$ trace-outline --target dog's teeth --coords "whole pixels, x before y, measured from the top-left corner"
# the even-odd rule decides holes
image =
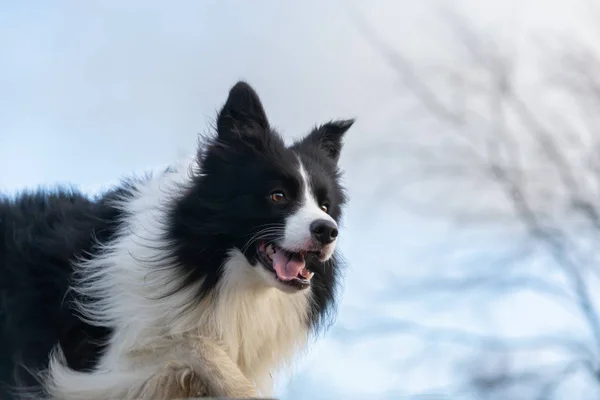
[[[310,272],[307,276],[306,278],[307,280],[311,280],[314,275],[314,272]]]
[[[270,243],[266,248],[266,253],[269,255],[273,255],[274,251],[273,247]]]

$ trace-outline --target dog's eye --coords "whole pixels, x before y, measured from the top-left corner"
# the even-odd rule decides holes
[[[271,201],[275,202],[276,203],[286,200],[286,197],[284,192],[280,191],[275,191],[271,193],[270,197]]]
[[[324,203],[322,204],[321,204],[320,208],[326,213],[328,212],[329,208],[329,203]]]

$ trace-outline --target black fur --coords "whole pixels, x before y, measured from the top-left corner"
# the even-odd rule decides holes
[[[246,257],[253,262],[256,257],[256,245],[245,246],[256,231],[266,224],[281,223],[298,205],[297,199],[303,184],[298,171],[300,157],[319,201],[330,203],[329,212],[336,221],[340,220],[346,197],[340,183],[340,172],[337,165],[344,134],[354,121],[334,121],[316,128],[304,139],[287,148],[281,137],[271,128],[259,98],[248,84],[239,81],[231,90],[217,120],[217,134],[208,138],[198,157],[198,168],[189,187],[181,188],[181,197],[165,221],[169,241],[173,246],[165,250],[165,260],[175,257],[174,276],[184,277],[183,286],[205,279],[198,300],[214,289],[222,274],[221,267],[229,248],[244,248]],[[59,343],[70,367],[82,371],[94,368],[113,327],[94,328],[79,319],[72,306],[75,294],[68,290],[73,272],[72,262],[77,258],[93,257],[98,251],[97,246],[114,240],[120,221],[128,217],[114,207],[114,199],[126,200],[135,194],[136,181],[130,181],[97,198],[90,198],[73,190],[37,191],[0,198],[0,384],[0,399],[9,398],[8,387],[35,383],[20,365],[34,371],[46,368],[50,351]],[[316,259],[306,259],[314,275],[312,288],[315,300],[309,323],[313,332],[325,322],[333,309],[339,267],[335,256],[324,266]],[[268,196],[275,189],[284,189],[290,200],[281,206],[269,203]]]
[[[49,351],[58,344],[62,346],[71,367],[80,370],[91,368],[98,359],[103,343],[111,332],[109,327],[101,329],[87,325],[77,318],[70,307],[70,295],[67,291],[72,270],[71,262],[76,254],[84,255],[93,251],[92,233],[99,241],[110,241],[115,229],[114,221],[119,217],[117,210],[102,205],[72,190],[62,189],[51,193],[40,191],[20,194],[13,198],[0,198],[0,277],[0,395],[1,399],[9,398],[8,386],[37,384],[28,371],[43,370],[47,364]]]

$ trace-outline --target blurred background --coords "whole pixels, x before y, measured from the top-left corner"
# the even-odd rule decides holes
[[[597,243],[600,238],[600,2],[579,0],[406,0],[277,2],[273,1],[73,1],[0,1],[0,190],[11,192],[38,185],[73,184],[93,195],[125,175],[162,167],[195,150],[197,134],[206,131],[232,84],[244,78],[258,90],[272,123],[290,140],[307,132],[313,125],[334,118],[358,118],[348,134],[342,160],[351,199],[340,243],[348,264],[337,324],[277,380],[280,399],[448,398],[465,399],[597,399],[600,395],[600,261]]]

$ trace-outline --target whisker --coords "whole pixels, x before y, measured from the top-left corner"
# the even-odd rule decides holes
[[[272,227],[267,228],[260,230],[253,235],[242,247],[242,252],[246,252],[251,245],[259,240],[271,239],[274,240],[283,238],[283,233],[281,229]]]
[[[283,238],[279,235],[273,235],[265,235],[258,237],[253,240],[246,242],[246,243],[242,248],[243,251],[246,251],[249,247],[251,245],[256,242],[260,240],[269,240],[273,241]]]

